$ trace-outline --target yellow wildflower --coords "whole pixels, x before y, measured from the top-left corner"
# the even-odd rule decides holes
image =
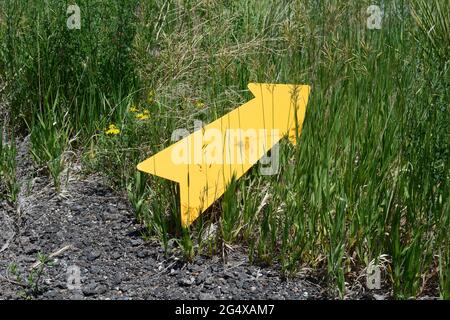
[[[150,105],[151,104],[154,102],[154,97],[155,93],[152,89],[151,92],[150,90],[147,96],[147,101]]]
[[[200,109],[204,107],[206,105],[201,101],[197,101],[196,103],[196,107]]]
[[[143,112],[136,114],[136,119],[140,120],[144,120],[149,119],[150,116],[150,112],[148,110],[144,110]]]
[[[129,112],[135,113],[139,111],[139,109],[134,105],[133,105],[129,108]]]
[[[105,133],[108,135],[116,135],[120,133],[120,129],[115,126],[117,125],[113,124],[110,124],[108,128],[108,129],[105,130]]]

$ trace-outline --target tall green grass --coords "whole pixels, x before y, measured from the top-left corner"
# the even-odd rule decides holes
[[[80,147],[84,148],[86,168],[105,171],[117,186],[127,189],[139,219],[148,227],[148,235],[158,238],[168,251],[170,238],[178,238],[178,247],[189,260],[195,253],[222,254],[235,242],[245,246],[253,263],[280,263],[283,272],[289,276],[305,266],[327,271],[330,289],[345,298],[349,281],[357,277],[371,261],[381,256],[389,257],[382,283],[391,288],[396,298],[408,298],[431,293],[449,299],[450,259],[448,230],[450,226],[449,189],[449,62],[448,58],[449,8],[444,1],[380,1],[384,14],[380,31],[366,28],[366,10],[371,1],[203,1],[78,1],[82,11],[82,30],[66,30],[65,2],[48,0],[42,2],[5,0],[1,13],[1,69],[7,82],[12,114],[17,126],[40,136],[40,117],[67,119],[68,136],[77,136]],[[179,128],[194,129],[194,120],[210,122],[252,98],[246,89],[248,82],[304,83],[313,86],[300,140],[296,148],[282,141],[280,172],[274,176],[261,176],[257,167],[233,184],[220,200],[188,230],[180,229],[177,187],[166,181],[136,173],[135,166],[139,161],[171,144],[172,131]],[[212,223],[217,234],[204,245],[202,236]],[[102,130],[114,122],[121,131],[116,135],[108,135]],[[135,117],[144,110],[149,111],[149,120]],[[46,139],[36,139],[35,149],[47,144]],[[57,110],[45,111],[57,101]]]
[[[130,57],[134,31],[132,21],[134,11],[137,1],[77,1],[81,9],[81,30],[70,30],[66,27],[67,13],[67,5],[75,2],[54,0],[40,1],[3,0],[1,8],[2,12],[2,68],[9,91],[7,96],[11,102],[13,121],[18,127],[30,129],[36,122],[38,113],[49,117],[45,101],[52,105],[54,101],[58,101],[57,109],[50,112],[57,112],[58,117],[67,117],[73,133],[82,132],[87,137],[104,124],[103,117],[120,117],[121,100],[130,94],[135,84],[134,71]]]

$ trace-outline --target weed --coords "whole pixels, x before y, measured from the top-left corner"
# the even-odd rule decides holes
[[[31,153],[37,164],[47,167],[50,174],[53,179],[54,185],[58,192],[60,189],[60,176],[64,168],[64,156],[69,147],[71,130],[70,126],[67,120],[66,114],[62,116],[58,116],[58,99],[56,99],[51,106],[46,103],[46,109],[41,113],[37,114],[32,126],[31,127]]]
[[[39,266],[31,270],[28,274],[22,274],[19,270],[17,265],[13,263],[8,267],[8,271],[15,279],[7,279],[11,282],[21,287],[22,287],[22,296],[26,299],[31,299],[35,297],[40,293],[42,284],[42,277],[45,271],[51,264],[50,258],[46,255],[38,253],[38,257]]]

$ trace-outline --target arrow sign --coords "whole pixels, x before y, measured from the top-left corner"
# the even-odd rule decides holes
[[[301,130],[305,115],[310,89],[308,85],[269,84],[249,83],[248,88],[256,97],[220,118],[196,131],[153,156],[138,164],[137,169],[144,172],[177,182],[180,186],[181,221],[184,227],[188,226],[215,201],[222,195],[234,175],[237,180],[243,175],[277,143],[286,135],[294,145]]]

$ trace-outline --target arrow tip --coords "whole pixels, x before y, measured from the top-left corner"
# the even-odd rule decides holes
[[[137,165],[137,169],[140,171],[150,174],[156,175],[154,163],[155,161],[154,157],[151,157],[141,162]]]

